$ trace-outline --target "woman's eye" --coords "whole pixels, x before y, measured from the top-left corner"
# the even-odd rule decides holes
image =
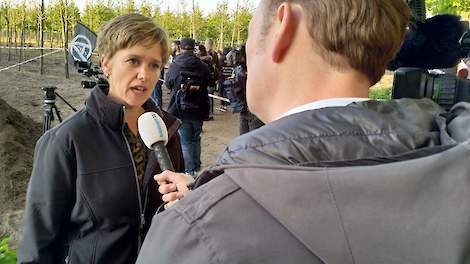
[[[149,66],[153,69],[159,69],[160,67],[160,65],[155,63],[153,63]]]
[[[137,65],[139,63],[137,59],[133,58],[131,58],[127,60],[128,63],[132,65]]]

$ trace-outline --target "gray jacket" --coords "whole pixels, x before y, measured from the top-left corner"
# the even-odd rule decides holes
[[[199,183],[211,181],[199,187],[169,210],[155,217],[138,259],[137,263],[181,263],[432,263],[470,263],[470,146],[470,141],[464,141],[470,137],[470,104],[458,104],[449,115],[429,100],[405,100],[389,102],[370,101],[345,107],[329,108],[304,112],[283,118],[237,139],[228,147],[214,167],[200,176]],[[166,240],[163,246],[157,242]]]

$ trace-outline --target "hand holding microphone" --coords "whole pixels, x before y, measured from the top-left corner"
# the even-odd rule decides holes
[[[172,163],[167,150],[165,146],[168,142],[168,134],[166,126],[158,114],[151,112],[146,112],[139,117],[138,122],[138,127],[139,133],[144,143],[149,149],[153,150],[160,166],[162,173],[154,176],[155,181],[159,184],[159,192],[163,194],[162,199],[166,204],[165,208],[169,207],[187,194],[189,191],[188,185],[194,182],[194,179],[190,176],[185,174],[172,172],[174,171]]]

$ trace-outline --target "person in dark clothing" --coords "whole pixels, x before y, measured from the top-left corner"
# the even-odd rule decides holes
[[[164,72],[165,68],[163,66],[160,72],[160,78],[155,86],[154,90],[152,93],[151,97],[159,108],[162,108],[163,102],[163,97],[162,99],[163,93],[162,88],[164,81],[163,82],[164,76]]]
[[[411,13],[405,0],[338,0],[292,1],[261,0],[250,23],[246,48],[248,73],[247,98],[249,109],[267,125],[239,137],[229,144],[214,164],[205,170],[194,180],[183,174],[166,171],[155,177],[169,209],[155,217],[136,263],[150,263],[157,258],[160,263],[328,263],[332,264],[359,263],[470,263],[470,165],[470,103],[459,102],[448,112],[430,99],[407,99],[380,101],[367,99],[369,88],[380,80],[388,63],[399,49],[408,26]]]
[[[246,58],[245,45],[241,45],[237,50],[235,62],[236,66],[234,70],[234,77],[232,81],[233,82],[231,90],[230,103],[233,112],[240,113],[240,118],[239,116],[240,124],[240,135],[247,133],[264,125],[265,124],[249,111],[246,99],[246,83],[247,77]]]
[[[171,44],[171,56],[170,61],[173,61],[175,57],[181,53],[181,47],[180,49],[181,43],[181,41],[179,40],[173,40]]]
[[[168,111],[182,120],[182,125],[179,131],[185,164],[185,172],[189,174],[194,175],[200,170],[201,162],[200,158],[201,154],[201,136],[203,121],[207,120],[209,116],[209,101],[207,87],[209,83],[210,75],[209,66],[198,58],[194,53],[195,43],[193,39],[187,38],[181,39],[181,47],[182,53],[177,56],[171,64],[165,79],[166,86],[171,90]]]
[[[209,66],[210,75],[208,87],[208,93],[210,94],[214,94],[216,86],[217,78],[218,80],[216,65],[217,60],[215,59],[214,61],[214,58],[218,58],[209,54],[206,48],[207,47],[203,45],[199,45],[197,49],[197,56],[204,62]],[[209,101],[210,107],[208,120],[212,120],[214,119],[213,110],[214,106],[213,108],[214,100],[210,96]]]
[[[33,169],[28,189],[21,237],[18,248],[18,263],[134,263],[153,216],[162,202],[153,179],[153,174],[161,172],[154,153],[145,147],[138,134],[137,119],[143,112],[155,111],[164,121],[168,128],[169,140],[167,148],[176,171],[184,171],[184,164],[177,131],[180,126],[179,120],[155,106],[150,96],[163,66],[168,58],[167,34],[150,19],[138,14],[129,14],[114,18],[100,30],[97,41],[97,47],[101,57],[102,69],[109,82],[109,89],[95,87],[86,101],[84,108],[43,135],[36,144]]]

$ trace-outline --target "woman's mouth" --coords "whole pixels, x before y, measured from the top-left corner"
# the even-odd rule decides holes
[[[134,86],[130,88],[132,92],[136,93],[137,94],[145,94],[147,90],[147,88],[143,86]]]

